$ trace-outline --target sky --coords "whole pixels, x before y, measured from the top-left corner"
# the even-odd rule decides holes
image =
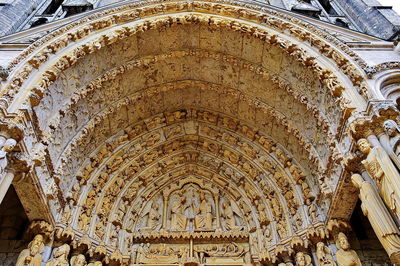
[[[383,5],[393,6],[393,8],[399,15],[400,13],[400,0],[377,0]]]

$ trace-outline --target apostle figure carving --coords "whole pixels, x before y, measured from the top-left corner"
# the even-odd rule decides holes
[[[400,264],[400,232],[393,220],[390,214],[386,208],[381,198],[375,188],[374,185],[369,182],[364,180],[359,174],[354,174],[351,179],[353,183],[360,191],[359,197],[362,203],[361,206],[364,215],[368,217],[370,223],[382,245],[388,254],[393,264]]]
[[[336,244],[338,251],[336,252],[336,256],[337,262],[339,266],[362,266],[361,262],[356,252],[350,248],[350,245],[346,236],[344,233],[340,232],[337,239]]]
[[[202,190],[200,193],[200,202],[198,206],[194,206],[194,211],[195,215],[196,215],[194,219],[195,229],[198,230],[208,230],[212,229],[213,216],[212,213],[212,206],[208,203],[204,193]]]
[[[358,142],[358,146],[361,152],[367,154],[367,158],[364,160],[362,162],[366,169],[369,175],[376,181],[378,188],[379,193],[388,208],[400,218],[400,177],[399,173],[391,161],[389,157],[385,151],[380,147],[374,147],[372,150],[369,143],[366,139],[360,139]]]
[[[49,260],[46,264],[46,266],[68,266],[69,264],[68,259],[68,255],[70,251],[70,247],[68,244],[64,244],[64,245],[54,249],[53,254],[53,258]]]
[[[42,235],[38,234],[34,238],[28,245],[27,249],[22,250],[18,257],[16,264],[16,266],[30,265],[35,266],[40,266],[42,261],[42,253],[44,249],[44,244],[43,242],[44,240]]]
[[[187,218],[184,213],[187,207],[185,195],[180,195],[179,199],[176,199],[172,201],[171,212],[171,231],[181,231],[186,229],[187,223]]]
[[[322,242],[318,242],[317,245],[316,255],[318,260],[319,265],[324,266],[336,266],[336,262],[334,261],[333,257],[330,252],[330,249]]]

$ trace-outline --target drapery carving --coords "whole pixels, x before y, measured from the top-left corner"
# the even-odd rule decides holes
[[[367,158],[364,160],[362,162],[369,175],[376,181],[379,193],[388,208],[400,219],[400,175],[398,171],[394,165],[385,151],[380,147],[375,147],[371,149],[369,142],[365,139],[361,139],[357,142],[359,148],[363,153],[367,155]]]
[[[375,188],[374,184],[364,180],[359,174],[354,174],[351,179],[353,183],[360,191],[359,197],[362,203],[361,206],[364,215],[367,216],[377,236],[394,264],[400,263],[400,232],[383,202],[378,192]]]

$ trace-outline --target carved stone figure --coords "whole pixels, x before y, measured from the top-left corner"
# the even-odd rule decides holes
[[[64,245],[54,249],[52,256],[53,256],[46,264],[46,266],[69,266],[68,257],[70,251],[70,247],[68,244],[64,244]]]
[[[360,266],[362,265],[360,260],[356,252],[350,248],[350,244],[349,244],[346,236],[344,233],[340,232],[337,239],[336,244],[338,250],[335,255],[336,255],[337,262],[339,266]]]
[[[18,257],[16,264],[16,266],[30,265],[35,266],[40,266],[42,261],[42,253],[44,249],[43,237],[40,233],[34,237],[34,238],[28,245],[27,249],[22,250]]]
[[[314,201],[312,203],[310,199],[306,199],[306,202],[308,214],[310,218],[312,223],[318,222],[317,213],[318,208]]]
[[[175,200],[172,202],[171,211],[171,231],[181,231],[186,229],[187,223],[187,218],[184,213],[187,207],[186,202],[186,198],[184,195],[180,195],[179,200]]]
[[[230,203],[224,202],[222,205],[222,216],[224,219],[225,230],[238,231],[243,229],[242,225],[241,227],[236,224],[235,215],[232,207]]]
[[[148,213],[147,221],[146,223],[146,227],[142,228],[142,229],[146,230],[150,230],[152,231],[157,229],[161,223],[160,224],[161,215],[159,212],[159,205],[155,202],[153,202],[149,210],[146,214]]]
[[[68,204],[65,205],[63,215],[63,220],[66,224],[70,224],[71,223],[73,218],[72,213],[72,212],[74,208],[74,201],[71,197],[70,199],[69,197]]]
[[[374,186],[374,185],[369,182],[364,180],[359,174],[354,174],[351,179],[353,183],[360,191],[359,197],[362,203],[361,208],[365,216],[367,216],[374,231],[379,240],[391,259],[392,263],[396,264],[400,264],[400,232]]]
[[[400,141],[400,129],[396,122],[392,120],[386,120],[383,125],[384,129],[387,134],[389,138],[389,144],[388,142],[391,151],[396,155],[399,160],[400,160],[400,145],[399,147]]]
[[[17,144],[15,140],[11,138],[8,139],[2,136],[0,136],[0,175],[2,175],[4,172],[6,168],[8,163],[7,160],[7,154],[13,150],[16,145]],[[1,176],[0,178],[1,181]]]
[[[316,255],[318,260],[319,265],[334,266],[336,266],[336,262],[334,261],[333,257],[330,252],[330,249],[322,242],[318,242],[317,245]]]
[[[312,266],[311,259],[311,257],[309,255],[302,252],[298,252],[296,255],[295,260],[296,258],[296,265],[299,266]]]
[[[85,232],[87,232],[89,228],[91,216],[90,218],[90,210],[88,209],[85,210],[84,209],[81,215],[80,214],[78,225],[81,230]]]
[[[358,146],[361,152],[367,154],[367,158],[362,162],[366,169],[369,175],[376,181],[378,188],[379,193],[388,208],[400,218],[400,177],[399,173],[391,161],[389,157],[385,151],[380,147],[374,147],[372,150],[369,143],[366,139],[360,139],[358,142]]]
[[[79,255],[73,256],[70,261],[70,265],[73,266],[84,266],[88,265],[86,263],[86,259],[84,255],[80,254]]]
[[[210,230],[212,227],[213,218],[212,211],[212,206],[208,203],[204,193],[202,190],[200,193],[200,201],[199,206],[193,206],[195,215],[194,222],[194,223],[196,230]]]

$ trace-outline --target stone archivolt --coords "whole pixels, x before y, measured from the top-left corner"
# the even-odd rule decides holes
[[[389,107],[369,107],[363,117],[352,110],[363,111],[370,97],[361,68],[367,67],[346,46],[309,25],[275,11],[263,10],[251,5],[227,2],[179,1],[159,3],[155,1],[137,3],[96,14],[60,29],[34,44],[13,62],[13,70],[2,91],[2,118],[20,127],[23,135],[4,158],[5,166],[15,166],[14,157],[29,158],[27,181],[39,184],[55,219],[56,230],[42,221],[41,230],[34,230],[35,239],[24,252],[21,261],[38,258],[36,247],[40,247],[53,236],[55,252],[49,263],[64,263],[70,252],[72,265],[87,261],[94,265],[100,261],[109,265],[132,264],[243,265],[256,264],[311,265],[311,251],[317,246],[317,261],[335,266],[328,244],[338,239],[339,258],[351,253],[352,261],[359,261],[342,232],[349,227],[345,222],[328,218],[343,216],[343,210],[338,210],[338,195],[347,194],[350,172],[359,171],[361,159],[350,140],[382,133],[381,123],[398,115]],[[396,152],[392,133],[385,143],[392,161]],[[343,158],[346,151],[352,154],[349,158]],[[330,203],[333,192],[336,200]]]

